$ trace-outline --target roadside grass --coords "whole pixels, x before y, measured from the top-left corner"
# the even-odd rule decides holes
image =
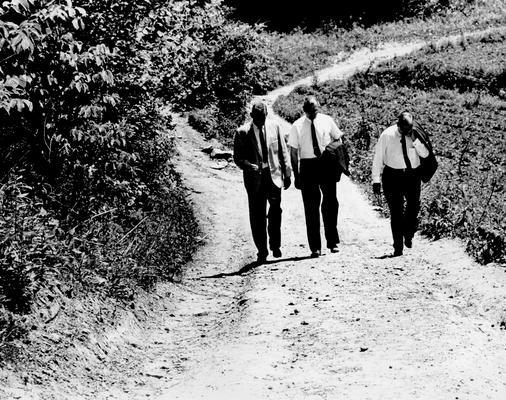
[[[490,67],[503,61],[504,39],[501,43],[482,41],[457,48],[447,47],[427,58],[428,65],[436,58],[445,59],[447,70],[463,75],[483,83],[470,88],[456,80],[449,89],[442,87],[431,78],[437,71],[430,68],[421,68],[426,74],[413,80],[391,79],[414,62],[424,65],[426,51],[386,63],[373,70],[358,74],[346,82],[333,81],[308,87],[298,87],[288,96],[280,97],[274,105],[275,111],[290,122],[297,118],[304,95],[315,94],[321,102],[323,111],[335,117],[349,138],[354,179],[363,185],[367,193],[374,199],[370,190],[370,172],[373,149],[377,139],[382,130],[394,123],[399,112],[406,109],[411,110],[432,135],[432,140],[440,165],[438,172],[428,185],[424,185],[420,227],[421,232],[432,238],[457,237],[466,240],[468,251],[480,262],[506,263],[506,142],[506,97],[496,94],[500,88],[488,86],[487,80],[478,80],[484,70],[488,71],[488,79],[497,82],[504,70]],[[462,59],[472,59],[474,67],[470,68]]]
[[[364,73],[359,74],[362,81],[361,86],[369,86],[376,84],[384,87],[390,85],[411,86],[419,89],[432,88],[455,89],[461,92],[476,90],[481,90],[498,95],[506,88],[506,65],[501,60],[506,60],[506,30],[481,37],[470,38],[464,37],[457,43],[449,43],[442,46],[431,45],[421,52],[398,58],[383,63],[371,74]]]
[[[260,34],[265,38],[266,45],[264,51],[266,61],[269,65],[271,81],[262,86],[271,89],[287,84],[297,79],[305,77],[317,70],[331,65],[344,59],[353,51],[366,47],[374,50],[384,43],[391,42],[408,42],[434,39],[442,36],[483,29],[506,24],[506,2],[499,0],[477,1],[462,11],[445,11],[427,18],[410,18],[398,21],[378,24],[366,27],[356,24],[347,29],[334,26],[326,26],[312,32],[306,32],[299,28],[289,33],[269,32],[265,31]]]

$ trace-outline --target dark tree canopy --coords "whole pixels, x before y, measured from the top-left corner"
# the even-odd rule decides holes
[[[298,26],[302,26],[306,28],[316,28],[326,23],[335,23],[344,26],[357,22],[367,25],[379,22],[395,20],[401,18],[419,15],[428,15],[449,7],[462,7],[475,1],[473,0],[383,0],[379,1],[363,0],[350,1],[346,0],[315,0],[311,1],[293,0],[258,0],[254,1],[224,0],[225,4],[234,10],[233,15],[237,18],[250,23],[261,22],[266,24],[269,28],[279,30],[290,30]]]

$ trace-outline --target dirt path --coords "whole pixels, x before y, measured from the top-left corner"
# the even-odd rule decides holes
[[[176,163],[190,189],[204,230],[202,247],[178,284],[166,284],[158,292],[171,294],[161,299],[159,316],[129,340],[136,350],[117,355],[101,372],[101,382],[81,383],[63,393],[56,390],[33,398],[106,399],[291,399],[506,399],[506,333],[499,324],[506,319],[506,273],[497,266],[478,266],[467,257],[458,243],[446,240],[431,242],[416,236],[413,248],[402,257],[393,259],[379,258],[392,250],[388,221],[379,217],[356,186],[345,179],[338,185],[340,205],[339,227],[342,243],[338,254],[325,254],[318,260],[308,258],[301,195],[293,187],[283,193],[282,258],[257,267],[250,263],[256,258],[249,229],[246,195],[239,170],[230,164],[214,161],[200,151],[207,143],[182,120],[176,120],[179,126],[177,140],[180,154]],[[320,80],[338,77],[345,78],[358,69],[365,68],[378,57],[386,58],[420,48],[420,42],[411,45],[388,46],[376,53],[362,52],[320,74]],[[294,84],[263,97],[271,106],[277,95],[290,92]],[[15,398],[26,398],[21,391]]]
[[[337,254],[328,254],[316,261],[308,257],[300,193],[293,188],[283,193],[283,258],[255,268],[250,264],[255,254],[249,232],[246,197],[239,171],[232,167],[212,171],[205,158],[194,153],[200,138],[187,132],[182,143],[181,170],[195,193],[195,202],[203,205],[202,216],[208,216],[208,243],[186,275],[188,297],[181,307],[185,316],[177,329],[182,338],[201,333],[201,338],[189,343],[182,339],[180,352],[190,354],[183,370],[172,377],[170,387],[162,389],[159,399],[449,399],[506,399],[506,332],[499,330],[499,322],[505,318],[506,273],[496,266],[484,267],[473,264],[457,243],[449,241],[429,242],[417,236],[414,248],[405,257],[394,259],[378,258],[391,250],[388,221],[379,218],[357,188],[346,179],[339,183],[341,251]],[[345,62],[318,73],[318,80],[346,78],[358,69],[367,68],[373,61],[407,53],[422,48],[422,42],[409,45],[388,46],[377,52],[359,52]],[[296,85],[308,83],[308,78],[260,97],[271,106],[278,95],[289,93]],[[269,114],[287,129],[286,123],[273,114]],[[459,40],[460,35],[440,41]],[[194,314],[189,325],[188,314]]]
[[[197,154],[199,168],[190,169],[189,181],[196,182],[196,198],[206,205],[212,236],[187,274],[176,313],[179,320],[175,323],[171,355],[180,354],[186,358],[179,373],[169,372],[170,386],[160,391],[159,399],[451,399],[504,399],[506,395],[506,334],[498,328],[499,311],[504,304],[505,274],[499,268],[475,266],[453,242],[430,242],[417,238],[414,249],[404,257],[395,259],[377,259],[390,250],[390,235],[387,221],[377,217],[356,187],[346,181],[339,184],[340,212],[341,253],[327,254],[319,260],[308,259],[300,194],[294,190],[284,191],[283,251],[286,258],[249,270],[247,262],[254,258],[246,217],[246,199],[238,171],[227,169],[211,173]],[[221,206],[211,212],[213,204]]]

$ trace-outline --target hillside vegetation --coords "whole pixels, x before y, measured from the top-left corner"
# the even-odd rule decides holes
[[[370,188],[370,172],[373,148],[381,130],[394,123],[399,112],[410,109],[432,135],[432,140],[441,165],[439,171],[429,184],[424,186],[421,216],[421,232],[431,237],[456,236],[466,240],[468,250],[481,262],[506,262],[506,153],[506,87],[504,63],[505,35],[491,35],[473,43],[466,41],[457,46],[450,45],[440,48],[432,47],[408,57],[393,60],[355,76],[347,82],[331,82],[311,87],[300,87],[287,97],[281,97],[274,107],[277,112],[288,120],[293,122],[300,114],[300,105],[304,96],[314,94],[321,100],[325,110],[334,116],[348,135],[353,156],[353,178]]]
[[[309,75],[320,69],[346,59],[352,52],[366,47],[374,50],[383,43],[428,40],[437,37],[504,24],[506,20],[506,2],[501,0],[473,1],[452,0],[446,1],[393,0],[391,9],[382,2],[361,1],[349,3],[320,1],[307,8],[296,2],[287,2],[286,7],[260,6],[266,2],[254,3],[232,0],[226,0],[225,4],[236,8],[231,17],[256,24],[247,29],[244,24],[240,24],[245,40],[228,41],[226,33],[222,41],[216,39],[199,60],[205,72],[197,74],[197,80],[208,75],[208,71],[221,71],[226,76],[227,68],[231,69],[229,87],[233,84],[236,90],[228,91],[224,100],[216,96],[201,96],[197,109],[190,113],[189,123],[209,138],[218,137],[226,144],[231,145],[233,132],[236,126],[242,123],[245,110],[239,107],[242,102],[231,102],[226,99],[232,95],[247,99],[252,93],[261,94]],[[239,57],[227,57],[223,68],[215,66],[222,62],[223,46],[237,46],[242,50]],[[209,93],[224,94],[219,85],[225,82],[211,80],[206,87]],[[376,12],[379,8],[387,14]],[[239,66],[239,73],[234,72]],[[304,18],[308,15],[314,18]]]
[[[335,2],[323,0],[315,0],[309,4],[301,0],[280,0],[276,2],[276,7],[272,7],[268,0],[259,0],[255,3],[236,0],[225,0],[226,4],[235,8],[235,16],[246,21],[253,22],[261,21],[266,23],[269,28],[284,31],[299,27],[310,29],[319,28],[323,24],[338,25],[342,27],[349,27],[358,22],[366,26],[402,19],[418,17],[423,18],[455,12],[468,11],[471,7],[476,5],[480,6],[485,2],[473,0],[384,0],[380,2],[374,2],[366,0],[356,0],[352,2]]]
[[[373,50],[384,43],[430,40],[436,37],[505,24],[506,18],[506,3],[502,0],[408,0],[336,2],[318,1],[309,7],[299,2],[285,1],[286,7],[279,6],[275,8],[269,6],[261,7],[256,3],[233,0],[228,0],[224,2],[236,8],[235,17],[247,21],[265,24],[266,29],[260,31],[260,36],[267,44],[262,50],[268,72],[263,87],[273,89],[309,75],[315,71],[344,59],[352,52],[366,47]]]

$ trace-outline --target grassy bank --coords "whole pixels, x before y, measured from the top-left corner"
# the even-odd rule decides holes
[[[311,75],[314,71],[331,65],[338,61],[346,58],[349,53],[364,47],[374,49],[384,43],[397,42],[429,41],[438,37],[469,31],[482,29],[506,24],[506,3],[500,0],[479,1],[469,5],[462,10],[450,9],[443,10],[426,18],[418,17],[403,19],[391,22],[381,23],[365,27],[356,23],[348,28],[342,28],[330,25],[311,31],[297,29],[287,33],[271,32],[265,31],[261,33],[267,44],[263,50],[269,64],[271,81],[267,82],[265,86],[271,89],[287,84],[297,79]]]

